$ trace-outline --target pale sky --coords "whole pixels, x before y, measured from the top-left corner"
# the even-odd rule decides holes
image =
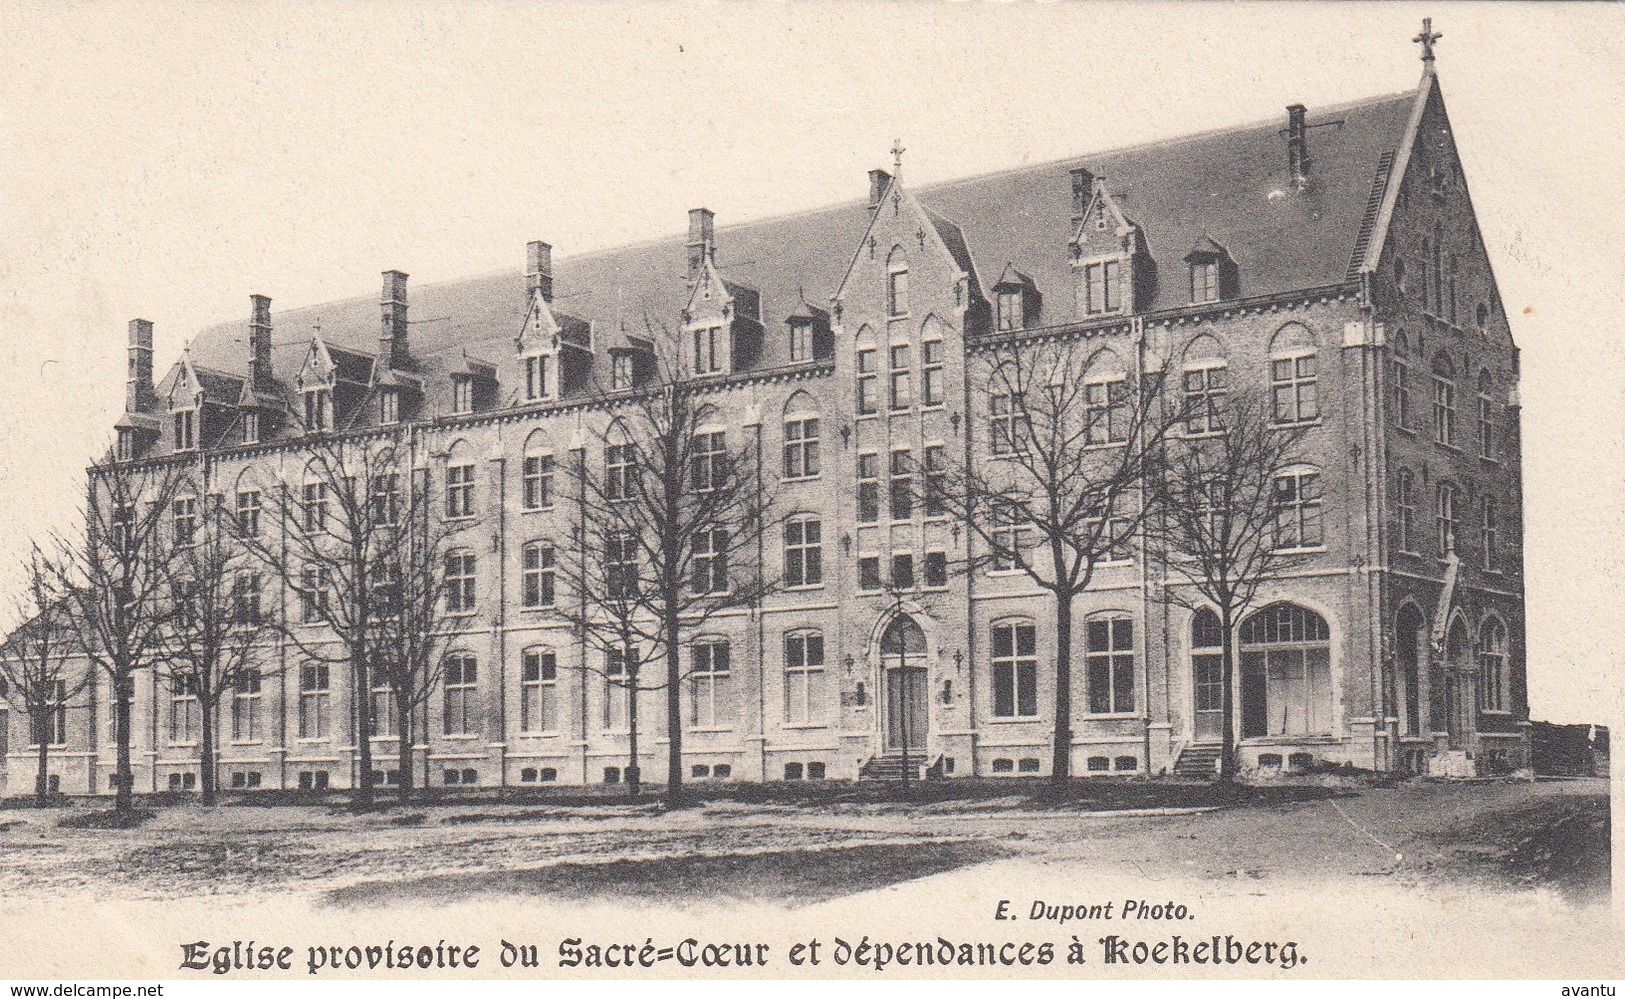
[[[419,285],[521,267],[525,240],[547,238],[560,256],[683,230],[686,209],[706,204],[724,224],[860,197],[895,136],[903,138],[910,182],[921,184],[1283,115],[1286,104],[1325,105],[1413,88],[1421,68],[1412,38],[1426,14],[1436,18],[1439,73],[1486,243],[1523,357],[1529,678],[1535,718],[1593,722],[1619,718],[1620,498],[1625,495],[1621,287],[1625,215],[1620,177],[1625,13],[1618,5],[1073,5],[906,3],[859,5],[320,4],[0,3],[0,429],[0,606],[29,539],[71,526],[83,488],[83,469],[123,409],[125,323],[136,316],[155,321],[160,374],[203,325],[246,318],[249,293],[270,294],[277,310],[376,294],[379,271],[399,267]]]

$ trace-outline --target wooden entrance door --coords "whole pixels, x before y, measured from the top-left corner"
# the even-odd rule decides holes
[[[896,667],[887,670],[887,749],[893,751],[917,751],[925,748],[928,723],[926,670],[922,667]]]

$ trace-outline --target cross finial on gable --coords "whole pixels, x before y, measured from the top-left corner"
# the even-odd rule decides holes
[[[1421,58],[1425,65],[1430,68],[1434,60],[1434,44],[1443,37],[1442,33],[1434,32],[1431,26],[1431,17],[1423,18],[1422,31],[1411,40],[1422,45]]]
[[[901,145],[901,138],[896,138],[890,151],[894,158],[894,165],[893,176],[896,177],[900,172],[902,155],[907,149]]]

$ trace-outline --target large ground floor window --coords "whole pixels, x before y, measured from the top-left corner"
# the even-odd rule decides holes
[[[1240,633],[1242,734],[1246,738],[1283,735],[1330,734],[1332,727],[1329,630],[1323,617],[1296,604],[1282,603],[1266,607],[1243,622]]]

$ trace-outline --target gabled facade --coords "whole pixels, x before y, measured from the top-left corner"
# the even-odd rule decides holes
[[[547,243],[530,243],[524,273],[423,287],[417,307],[436,322],[408,326],[406,275],[386,271],[379,315],[369,300],[324,307],[322,327],[290,349],[272,346],[270,300],[255,296],[244,357],[239,325],[203,332],[157,388],[152,382],[150,323],[133,322],[120,458],[190,462],[202,497],[299,483],[311,433],[387,436],[409,450],[433,489],[464,488],[451,529],[467,532],[472,599],[459,621],[456,725],[439,697],[425,709],[419,755],[433,783],[515,786],[615,782],[626,764],[625,708],[585,664],[591,654],[557,613],[542,554],[571,538],[571,501],[551,481],[566,461],[605,462],[593,443],[615,417],[616,399],[672,364],[719,408],[718,434],[758,444],[775,499],[761,557],[783,589],[696,639],[729,643],[729,657],[684,689],[686,771],[695,779],[820,779],[886,772],[902,752],[937,777],[1045,774],[1056,701],[1046,603],[1020,573],[949,571],[975,554],[973,533],[912,488],[925,477],[990,458],[995,435],[976,359],[1004,337],[1078,338],[1089,346],[1089,379],[1109,383],[1143,373],[1188,393],[1267,386],[1280,423],[1304,427],[1309,455],[1289,475],[1301,568],[1271,583],[1240,627],[1236,726],[1244,766],[1267,770],[1346,764],[1379,771],[1500,772],[1527,764],[1517,352],[1477,225],[1431,60],[1416,91],[1319,110],[1294,106],[1278,121],[916,189],[892,170],[871,170],[866,200],[719,230],[709,210],[692,211],[686,235],[554,262]],[[1174,585],[1132,539],[1075,607],[1072,770],[1080,776],[1204,772],[1220,725],[1211,621],[1165,596]],[[221,747],[222,787],[342,787],[356,780],[350,695],[335,670],[326,687],[283,642],[250,706],[264,718]],[[149,673],[136,707],[138,789],[185,788],[197,758],[171,697]],[[105,684],[86,693],[86,725],[54,754],[64,789],[105,791],[110,764]],[[26,734],[12,724],[12,774],[26,774]],[[328,707],[328,727],[300,724],[314,703]],[[311,328],[314,314],[280,316],[284,329]],[[663,753],[653,710],[642,745]],[[379,737],[373,758],[392,759],[393,741]],[[195,411],[194,439],[175,421]]]

